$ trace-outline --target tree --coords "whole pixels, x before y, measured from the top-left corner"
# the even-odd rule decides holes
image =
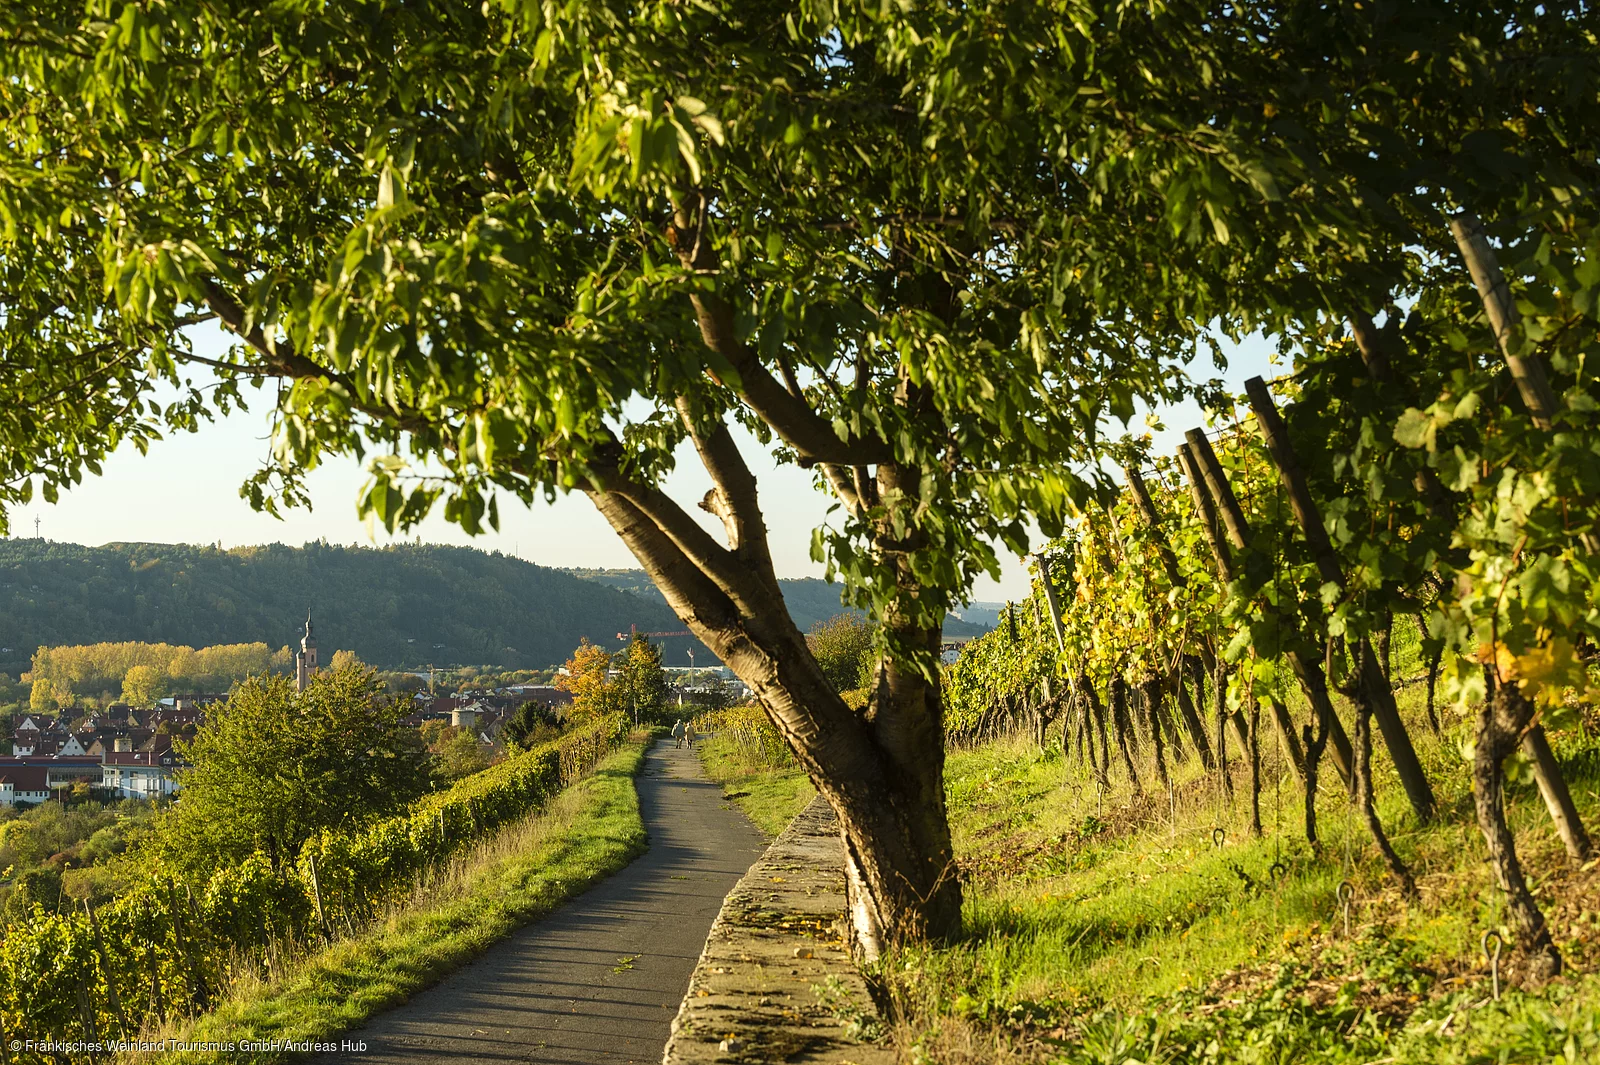
[[[501,737],[507,744],[517,748],[526,749],[557,737],[561,730],[555,714],[544,704],[536,700],[529,700],[519,706],[502,724]]]
[[[635,636],[618,656],[620,668],[618,703],[627,711],[643,721],[656,720],[665,707],[667,695],[666,675],[662,665],[662,650],[644,638]]]
[[[1332,304],[1381,298],[1416,267],[1405,212],[1449,200],[1416,192],[1424,174],[1454,177],[1484,141],[1418,158],[1416,131],[1451,125],[1460,97],[1496,103],[1474,130],[1525,120],[1517,93],[1463,92],[1457,69],[1478,69],[1484,40],[1553,54],[1505,68],[1548,89],[1590,77],[1565,10],[1493,4],[1267,10],[1248,5],[1083,5],[1068,25],[1052,5],[888,7],[879,4],[461,5],[270,6],[247,17],[195,0],[103,13],[28,0],[6,6],[0,121],[15,183],[4,185],[5,367],[15,400],[0,417],[0,498],[24,499],[38,476],[47,499],[123,438],[139,444],[242,400],[246,384],[278,385],[274,459],[245,486],[252,503],[271,511],[304,500],[303,474],[331,452],[373,456],[360,508],[390,528],[414,526],[435,504],[470,533],[498,522],[500,502],[583,491],[629,546],[686,625],[749,685],[841,819],[854,938],[869,954],[898,937],[955,931],[961,902],[942,790],[943,704],[935,661],[942,618],[1004,549],[1024,552],[1030,518],[1050,537],[1100,479],[1104,421],[1185,392],[1182,364],[1215,323],[1232,335],[1323,321]],[[783,607],[756,488],[733,427],[810,470],[840,508],[813,548],[882,628],[875,686],[863,711],[844,703]],[[697,456],[714,486],[700,505],[723,523],[720,543],[660,487],[680,448]],[[205,320],[226,326],[239,344],[220,361],[194,353],[187,329]],[[63,396],[84,397],[60,420],[27,417]],[[1441,22],[1458,28],[1450,60],[1432,61]],[[1579,108],[1546,91],[1537,96],[1565,122]],[[183,376],[203,364],[220,378],[208,391]],[[159,407],[145,396],[159,379],[180,395]],[[1366,119],[1379,96],[1398,114]]]
[[[7,866],[20,866],[24,868],[38,864],[50,853],[42,834],[31,821],[17,818],[0,825],[0,853],[5,854]]]
[[[370,671],[320,671],[303,692],[295,693],[291,677],[262,674],[240,683],[225,704],[213,709],[192,742],[178,744],[190,767],[180,772],[182,799],[161,824],[155,844],[163,857],[182,870],[212,870],[220,862],[240,860],[259,850],[278,868],[296,859],[303,843],[320,829],[362,822],[396,812],[427,789],[426,755],[414,732],[400,724],[409,708],[384,694]]]
[[[579,718],[588,718],[628,709],[623,686],[613,681],[610,675],[613,665],[612,655],[584,638],[563,667],[567,671],[556,680],[556,687],[573,695],[573,703],[569,714]]]
[[[62,877],[60,869],[45,867],[30,870],[19,875],[5,904],[6,915],[18,920],[25,919],[36,906],[51,911],[59,910],[65,898],[62,889]]]
[[[858,613],[841,613],[814,624],[806,636],[807,647],[836,692],[868,688],[871,678],[873,639],[876,627]]]
[[[344,670],[367,670],[368,668],[357,656],[352,650],[335,650],[329,662],[329,668],[335,671]]]
[[[135,707],[150,707],[167,692],[165,678],[155,667],[148,665],[136,665],[129,668],[123,679],[121,697],[123,702]]]
[[[442,743],[438,752],[440,773],[445,780],[453,781],[480,771],[488,765],[488,759],[483,748],[471,729],[461,729]]]
[[[445,731],[451,729],[451,726],[441,719],[431,719],[423,722],[419,727],[418,732],[422,743],[431,750],[436,751]]]
[[[57,709],[60,704],[57,697],[55,686],[49,679],[41,678],[33,680],[29,698],[29,710],[35,714],[47,714]]]

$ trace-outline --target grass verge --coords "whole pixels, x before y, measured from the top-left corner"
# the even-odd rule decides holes
[[[697,752],[708,776],[723,787],[724,798],[734,803],[767,836],[776,837],[801,810],[818,794],[806,773],[797,766],[775,766],[755,758],[730,735],[711,735],[697,745]]]
[[[323,1040],[356,1026],[435,983],[519,927],[547,913],[644,853],[646,841],[633,782],[649,741],[633,740],[600,763],[592,774],[558,794],[545,809],[501,831],[420,884],[409,899],[360,934],[285,965],[266,978],[240,976],[217,1008],[186,1025],[154,1036],[193,1042],[296,1041]],[[165,1057],[169,1061],[275,1060],[282,1055],[193,1053]]]

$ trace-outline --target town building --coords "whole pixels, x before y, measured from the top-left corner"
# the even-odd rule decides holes
[[[0,767],[0,803],[9,805],[42,803],[50,799],[51,793],[46,769],[42,767],[21,766],[11,767]]]
[[[165,740],[165,743],[151,743],[146,750],[114,750],[103,755],[100,788],[118,798],[151,799],[169,797],[179,790],[174,771],[182,766],[168,737],[158,736],[152,740]]]
[[[309,683],[311,675],[316,672],[319,666],[317,643],[313,633],[311,614],[308,610],[304,636],[301,641],[301,650],[295,654],[296,680],[296,691],[303,691]]]

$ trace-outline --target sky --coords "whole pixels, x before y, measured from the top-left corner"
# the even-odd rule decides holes
[[[259,397],[249,412],[235,412],[191,434],[179,434],[154,444],[145,456],[125,445],[104,464],[102,477],[88,476],[51,506],[40,501],[10,510],[13,536],[40,535],[48,540],[96,546],[113,542],[220,543],[223,548],[277,542],[295,546],[320,539],[342,544],[375,545],[419,536],[423,542],[470,545],[553,567],[635,568],[636,560],[586,498],[577,494],[524,509],[513,500],[502,501],[500,531],[472,537],[435,515],[409,536],[393,537],[357,517],[355,503],[366,474],[355,459],[332,460],[307,478],[312,507],[285,511],[283,521],[253,510],[239,495],[239,486],[267,457],[270,396],[246,391],[247,399]],[[750,436],[736,429],[741,448],[756,474],[779,577],[823,577],[823,568],[808,557],[812,529],[827,519],[828,498],[814,488],[810,473],[773,462]],[[690,451],[664,488],[719,537],[720,525],[694,505],[711,485]],[[1004,555],[1000,582],[982,580],[972,595],[977,602],[1023,599],[1030,591],[1026,562]],[[1225,379],[1239,392],[1246,377],[1283,372],[1269,364],[1269,345],[1255,338],[1230,351]],[[1155,412],[1166,428],[1154,435],[1158,453],[1173,452],[1183,431],[1204,423],[1199,407],[1189,403]],[[195,336],[197,353],[215,358],[227,345],[220,332]],[[1215,376],[1207,355],[1190,371],[1198,380]]]

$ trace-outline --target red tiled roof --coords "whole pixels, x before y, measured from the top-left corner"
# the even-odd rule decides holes
[[[6,767],[0,770],[0,783],[11,783],[16,791],[42,792],[48,790],[47,776],[49,771],[44,767]]]

